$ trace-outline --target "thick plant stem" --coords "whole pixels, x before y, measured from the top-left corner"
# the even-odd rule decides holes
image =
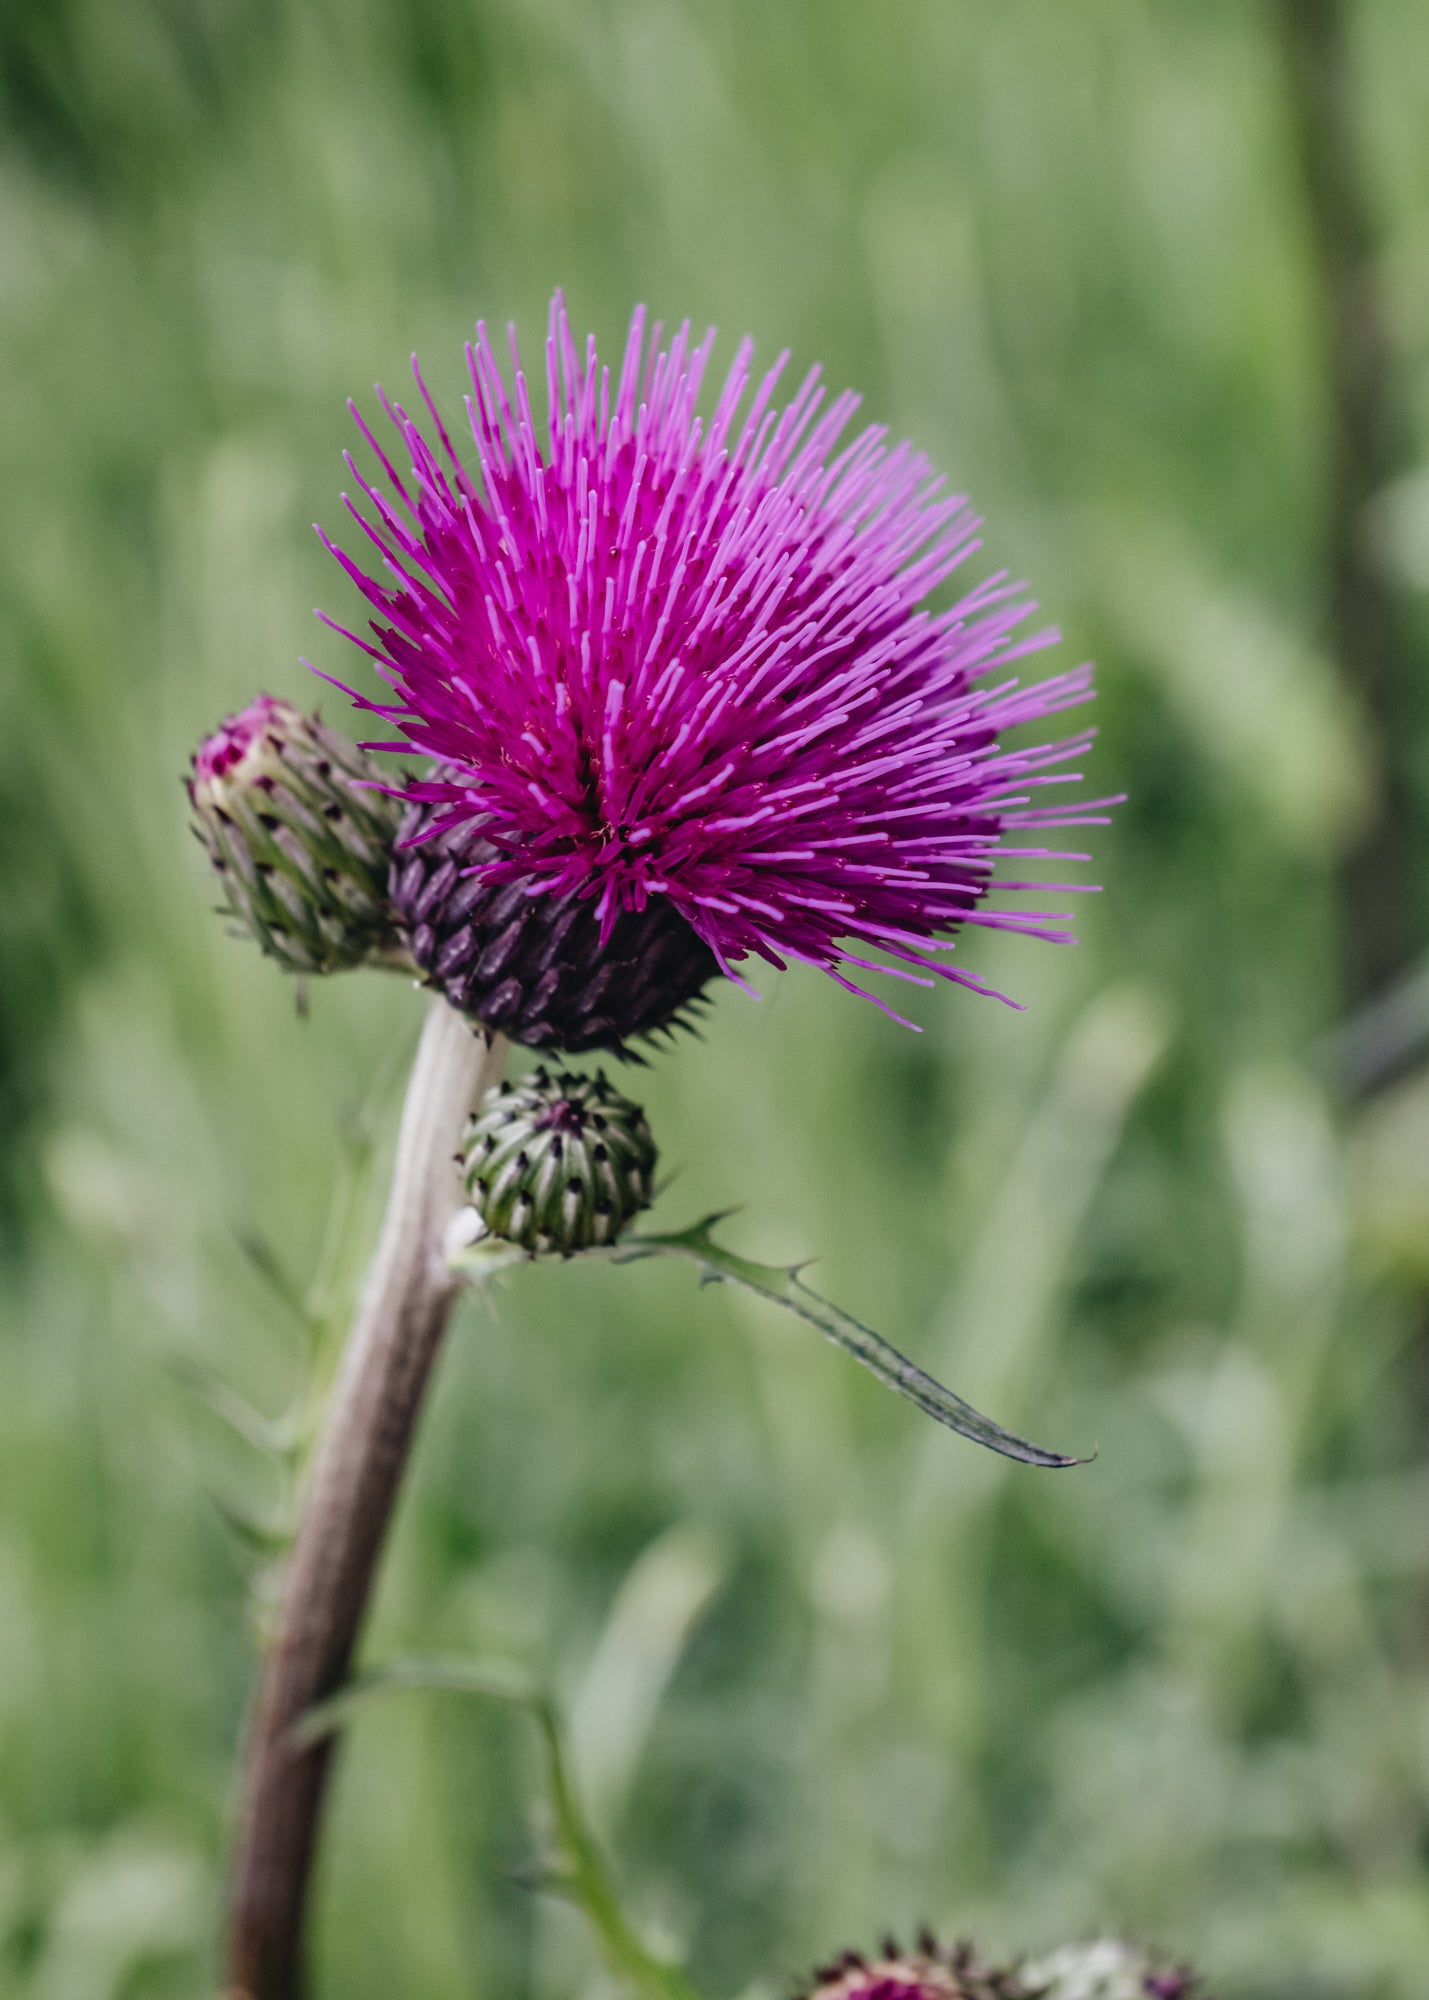
[[[230,2000],[296,2000],[302,1989],[302,1936],[309,1881],[332,1754],[331,1740],[304,1749],[293,1741],[294,1726],[314,1704],[332,1695],[346,1677],[425,1389],[459,1286],[444,1261],[443,1233],[460,1199],[453,1161],[465,1118],[478,1094],[499,1079],[508,1047],[499,1037],[489,1043],[442,1000],[434,1000],[426,1020],[405,1102],[390,1193],[379,1243],[336,1382],[323,1436],[316,1452],[287,1575],[279,1634],[263,1671],[246,1758],[233,1890],[229,1962]]]

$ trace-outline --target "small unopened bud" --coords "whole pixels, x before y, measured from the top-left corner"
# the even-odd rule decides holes
[[[613,1244],[636,1214],[650,1203],[657,1151],[641,1108],[612,1089],[602,1072],[593,1077],[537,1070],[531,1077],[490,1091],[468,1124],[463,1145],[463,1177],[470,1202],[490,1235],[517,1243],[534,1254],[574,1252]]]
[[[1030,2000],[1192,2000],[1198,1989],[1196,1979],[1186,1968],[1174,1969],[1136,1945],[1113,1939],[1101,1939],[1089,1943],[1064,1947],[1022,1967],[1019,1974]]]
[[[263,695],[222,725],[196,752],[187,788],[201,838],[222,883],[229,908],[269,955],[291,972],[328,973],[377,959],[393,959],[400,950],[386,887],[400,806],[372,785],[377,769],[357,746],[285,701]]]

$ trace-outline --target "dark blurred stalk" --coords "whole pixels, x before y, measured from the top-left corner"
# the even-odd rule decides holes
[[[1361,704],[1371,732],[1370,785],[1365,815],[1341,861],[1338,875],[1343,998],[1352,1006],[1379,992],[1415,955],[1420,943],[1414,885],[1412,800],[1400,752],[1406,729],[1403,647],[1393,588],[1375,558],[1368,531],[1369,507],[1393,471],[1389,346],[1349,42],[1349,11],[1343,0],[1273,0],[1312,255],[1323,343],[1328,430],[1324,522],[1328,625],[1339,669]]]
[[[333,1752],[333,1739],[304,1744],[295,1733],[301,1719],[345,1682],[425,1390],[459,1287],[446,1264],[443,1237],[460,1197],[452,1162],[469,1107],[500,1074],[507,1053],[504,1041],[485,1042],[442,1000],[431,1004],[408,1089],[383,1228],[315,1457],[286,1577],[279,1633],[264,1667],[244,1764],[241,1818],[233,1882],[229,1969],[230,2000],[296,2000],[303,1988],[302,1939],[311,1872]]]

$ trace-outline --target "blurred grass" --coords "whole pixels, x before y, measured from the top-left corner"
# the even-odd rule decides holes
[[[223,1514],[282,1510],[283,1481],[175,1376],[203,1365],[270,1412],[302,1381],[304,1333],[240,1248],[256,1231],[302,1290],[318,1271],[339,1173],[351,1193],[318,1303],[338,1319],[358,1271],[414,996],[379,976],[332,982],[300,1022],[285,983],[217,923],[175,780],[197,735],[261,685],[305,697],[299,653],[336,663],[308,608],[343,597],[306,524],[336,518],[346,395],[401,381],[412,346],[447,393],[476,314],[536,333],[553,284],[610,346],[634,302],[792,348],[945,463],[989,515],[988,560],[1031,575],[1074,654],[1100,660],[1098,783],[1127,789],[1073,953],[980,940],[975,962],[1030,1003],[1023,1016],[954,993],[927,999],[918,1038],[801,974],[719,1000],[705,1037],[640,1080],[670,1165],[669,1222],[742,1198],[731,1239],[758,1256],[821,1255],[817,1283],[1006,1421],[1100,1458],[1068,1476],[1012,1472],[929,1430],[812,1337],[676,1270],[525,1271],[457,1328],[385,1577],[370,1652],[505,1651],[561,1687],[637,1907],[716,1993],[778,1990],[818,1955],[924,1917],[1006,1949],[1111,1925],[1202,1961],[1228,2000],[1420,2000],[1429,1964],[1429,1499],[1422,1325],[1429,1272],[1429,1101],[1420,1080],[1354,1119],[1324,1098],[1319,1040],[1335,1021],[1333,870],[1363,800],[1367,728],[1325,657],[1318,555],[1323,417],[1305,243],[1268,16],[1246,5],[810,0],[183,4],[172,0],[12,0],[0,14],[0,626],[10,667],[0,681],[0,1190],[0,1997],[143,2000],[211,1988],[231,1761],[251,1665],[246,1558]],[[350,2000],[595,1992],[600,1978],[580,1927],[521,1886],[532,1761],[502,1716],[410,1700],[361,1723],[335,1804],[318,1925],[321,1990]],[[1382,218],[1405,472],[1374,520],[1421,670],[1428,656],[1429,18],[1412,0],[1381,0],[1357,19],[1364,138]],[[668,1660],[633,1657],[632,1602],[677,1636]],[[1404,724],[1425,839],[1426,701]]]

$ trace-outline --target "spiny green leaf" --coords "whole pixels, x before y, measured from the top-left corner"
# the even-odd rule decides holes
[[[699,1265],[702,1282],[731,1282],[785,1308],[813,1325],[898,1393],[956,1433],[1010,1458],[1040,1467],[1065,1468],[1087,1460],[1048,1450],[1017,1436],[983,1415],[906,1358],[887,1341],[802,1283],[799,1274],[806,1265],[777,1266],[761,1264],[739,1257],[714,1241],[712,1231],[724,1214],[709,1216],[683,1232],[627,1238],[616,1258],[661,1254],[682,1257]]]
[[[552,1700],[526,1675],[506,1662],[439,1659],[397,1661],[359,1677],[302,1716],[293,1733],[297,1744],[309,1746],[327,1738],[376,1697],[412,1690],[447,1692],[495,1700],[524,1709],[535,1723],[542,1746],[558,1851],[551,1864],[541,1866],[539,1885],[572,1901],[586,1913],[613,1972],[649,2000],[701,2000],[678,1969],[650,1953],[626,1919],[607,1864],[574,1789],[560,1720]]]
[[[736,1210],[725,1210],[707,1217],[681,1233],[631,1236],[612,1248],[578,1252],[571,1261],[593,1258],[626,1262],[656,1255],[676,1256],[697,1264],[701,1283],[732,1282],[790,1311],[817,1328],[901,1396],[956,1433],[1016,1461],[1046,1468],[1065,1468],[1088,1462],[1087,1458],[1052,1451],[1020,1437],[985,1416],[910,1361],[881,1336],[802,1283],[800,1274],[807,1262],[775,1267],[741,1258],[714,1241],[713,1228]],[[490,1236],[465,1245],[457,1233],[449,1237],[449,1267],[478,1282],[508,1265],[531,1257],[519,1247]]]

